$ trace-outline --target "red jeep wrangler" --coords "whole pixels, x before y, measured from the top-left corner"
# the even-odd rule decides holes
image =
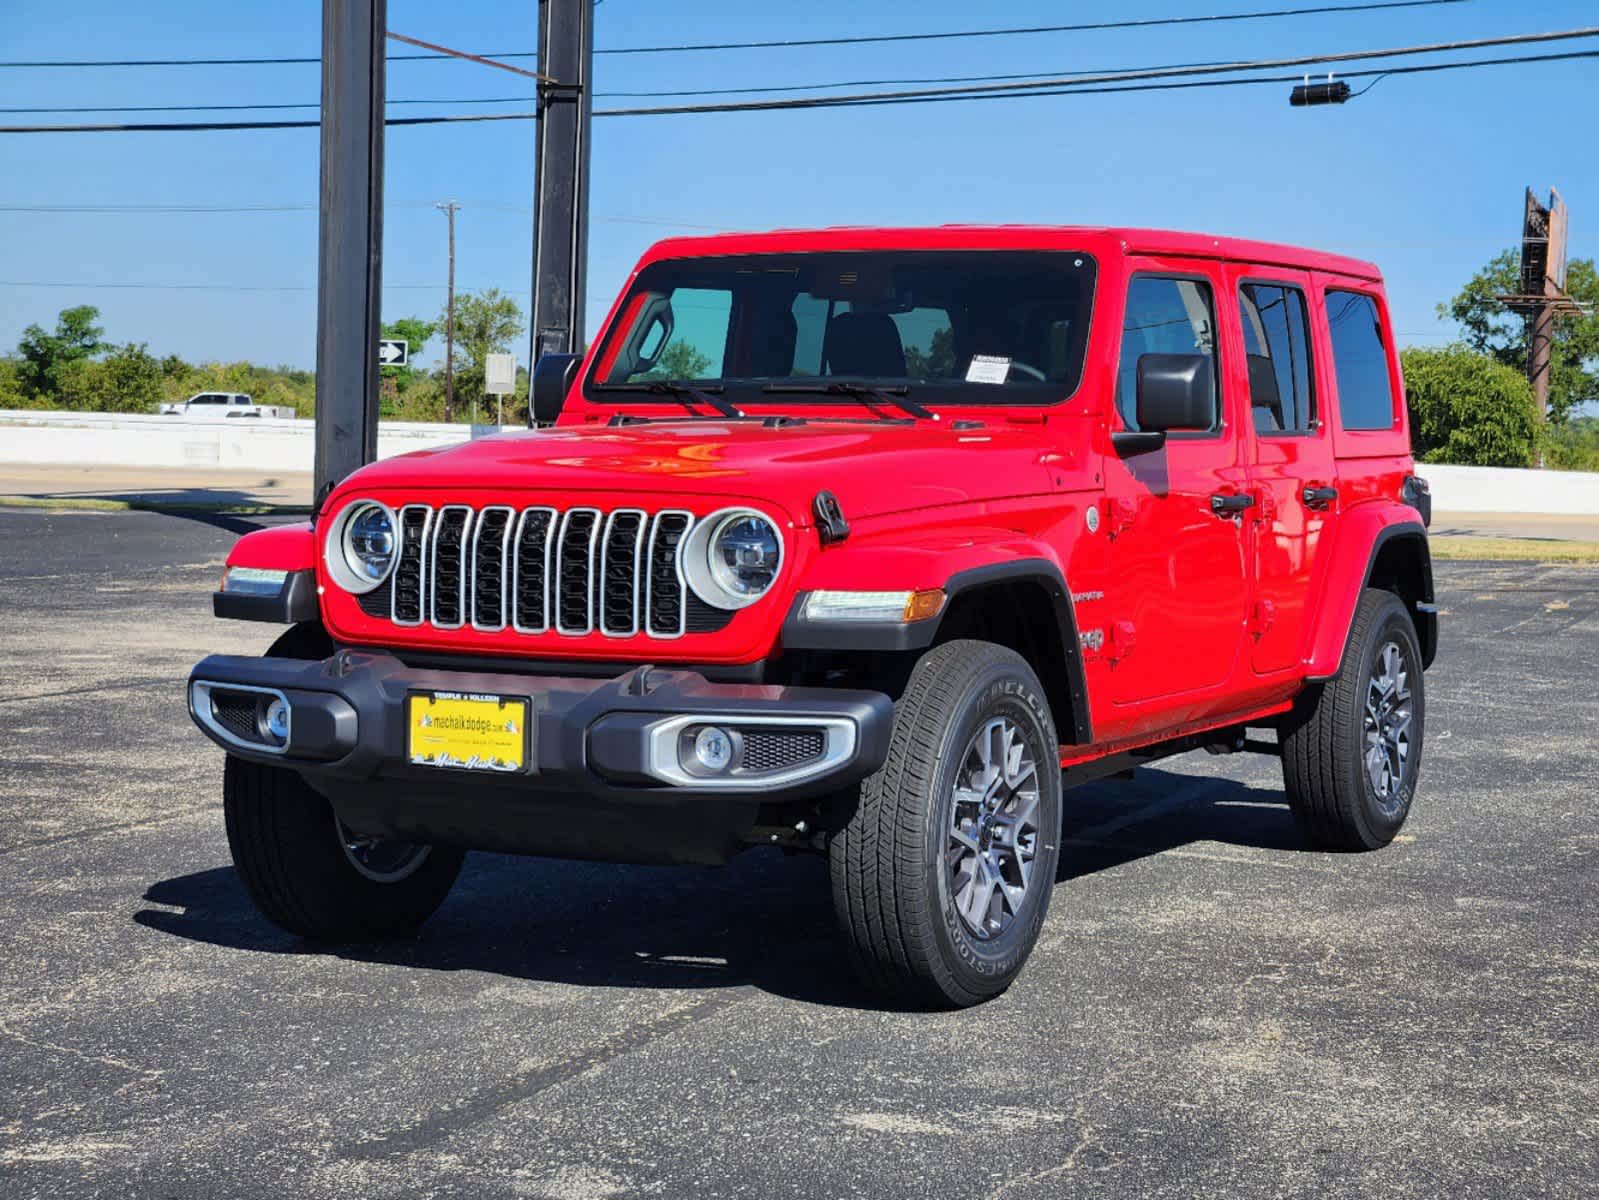
[[[755,843],[828,854],[839,922],[863,979],[906,1000],[964,1006],[998,993],[1015,977],[1038,936],[1059,866],[1063,787],[1198,747],[1280,753],[1288,800],[1310,842],[1339,850],[1375,848],[1394,838],[1411,806],[1422,751],[1423,675],[1437,645],[1424,484],[1414,476],[1401,382],[1379,271],[1363,262],[1274,245],[1134,229],[948,227],[928,230],[835,229],[664,241],[644,257],[586,357],[545,356],[532,384],[539,429],[388,460],[357,471],[322,501],[312,523],[252,532],[230,554],[216,614],[291,625],[265,657],[207,657],[188,682],[192,717],[227,753],[224,792],[228,837],[242,881],[269,920],[312,939],[361,940],[411,931],[442,902],[468,847],[626,862],[718,862]]]

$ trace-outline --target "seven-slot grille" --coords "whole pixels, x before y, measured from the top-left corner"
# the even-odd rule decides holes
[[[489,506],[477,511],[465,505],[432,506],[412,504],[398,510],[399,547],[389,591],[388,615],[395,624],[453,629],[468,625],[483,632],[510,628],[526,634],[556,633],[577,636],[599,631],[610,636],[678,637],[688,629],[691,608],[700,608],[684,582],[679,559],[683,542],[696,518],[680,509],[651,514],[639,509],[554,508]]]

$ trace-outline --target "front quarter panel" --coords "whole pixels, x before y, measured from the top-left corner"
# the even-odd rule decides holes
[[[315,535],[309,521],[257,530],[243,536],[235,543],[226,560],[226,566],[288,571],[309,570],[315,568],[317,556]]]

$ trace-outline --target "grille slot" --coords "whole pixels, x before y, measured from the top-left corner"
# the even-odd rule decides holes
[[[665,511],[655,516],[650,532],[645,593],[647,632],[656,637],[677,637],[685,631],[685,589],[678,557],[681,544],[693,522],[691,514],[680,511]]]
[[[528,508],[521,514],[516,531],[513,554],[513,568],[515,601],[513,623],[517,632],[542,633],[549,629],[549,590],[548,581],[551,570],[555,511],[549,508]]]
[[[646,530],[646,515],[640,510],[620,509],[612,512],[606,521],[599,581],[601,630],[610,636],[631,636],[638,633],[640,598],[639,561]]]
[[[455,628],[464,624],[467,609],[466,594],[468,590],[467,555],[468,544],[467,535],[473,513],[467,506],[447,506],[439,511],[434,532],[430,565],[431,575],[431,622],[438,628]]]
[[[557,540],[554,594],[556,628],[561,634],[580,635],[590,633],[594,626],[594,558],[602,516],[596,509],[580,508],[569,510],[563,518]]]
[[[411,504],[401,509],[399,514],[400,540],[397,562],[392,576],[391,601],[391,618],[397,625],[420,625],[424,611],[425,572],[427,540],[433,513],[429,507]]]
[[[511,508],[495,507],[482,510],[473,532],[471,605],[473,626],[485,630],[500,630],[507,624],[506,599],[510,555],[508,544],[513,525],[514,512]]]
[[[762,728],[746,728],[741,731],[743,746],[741,769],[754,773],[768,773],[800,766],[821,758],[826,749],[826,734],[820,729],[779,730]]]
[[[397,625],[452,629],[468,626],[487,633],[511,627],[518,633],[581,636],[598,630],[608,636],[668,638],[722,628],[733,615],[704,604],[686,587],[680,565],[681,546],[696,522],[692,513],[672,509],[652,515],[640,509],[555,508],[490,506],[477,511],[466,505],[431,506],[415,503],[399,508],[397,559],[388,581],[355,600],[370,617],[387,617]]]

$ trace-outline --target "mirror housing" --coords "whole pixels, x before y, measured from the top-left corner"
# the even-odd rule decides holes
[[[564,401],[574,381],[582,358],[581,354],[545,353],[536,362],[531,383],[529,419],[532,425],[551,424],[557,419],[564,405]]]
[[[1200,354],[1169,354],[1150,353],[1139,356],[1136,383],[1136,412],[1138,424],[1142,432],[1206,431],[1213,427],[1216,414],[1216,395],[1213,358]]]

